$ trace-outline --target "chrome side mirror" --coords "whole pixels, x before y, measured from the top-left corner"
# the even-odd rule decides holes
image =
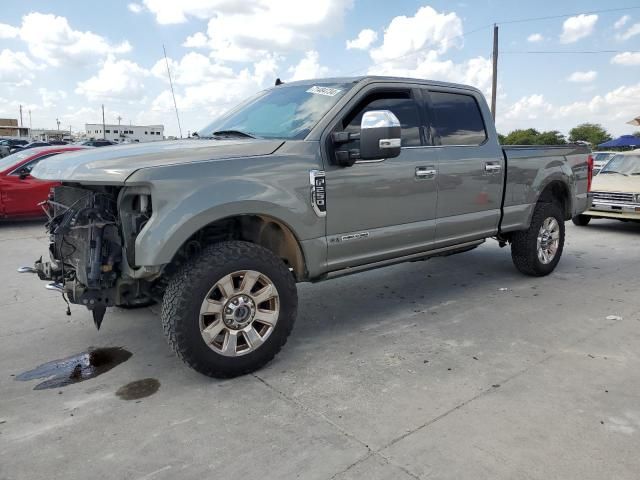
[[[400,153],[401,147],[401,124],[397,117],[389,110],[376,110],[365,112],[361,120],[360,143],[360,158],[363,160],[374,160],[397,157]]]

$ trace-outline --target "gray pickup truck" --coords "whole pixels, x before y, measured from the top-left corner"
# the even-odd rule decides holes
[[[207,376],[230,377],[251,372],[271,360],[283,346],[293,326],[297,309],[296,282],[314,282],[396,263],[469,251],[493,236],[502,246],[510,243],[513,263],[524,274],[540,276],[552,273],[563,251],[565,221],[585,211],[591,172],[589,151],[581,145],[501,148],[484,96],[476,89],[467,86],[412,79],[365,77],[314,80],[281,84],[257,94],[198,132],[198,139],[118,146],[57,156],[35,166],[34,177],[63,182],[54,188],[46,205],[51,259],[20,270],[34,272],[72,303],[87,306],[98,329],[108,306],[135,307],[161,300],[162,325],[172,348],[191,367]]]

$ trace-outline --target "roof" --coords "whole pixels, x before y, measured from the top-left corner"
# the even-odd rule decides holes
[[[323,78],[303,80],[283,83],[279,87],[285,86],[302,85],[310,85],[328,83],[370,83],[381,82],[416,83],[433,86],[450,87],[472,90],[477,92],[481,92],[476,88],[468,85],[424,79],[406,77],[384,76],[379,76],[372,75],[368,76],[340,77]]]

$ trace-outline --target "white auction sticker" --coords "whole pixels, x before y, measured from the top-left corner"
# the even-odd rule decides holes
[[[312,87],[305,92],[309,93],[318,94],[332,97],[341,92],[341,89],[332,88],[328,87],[314,86]]]

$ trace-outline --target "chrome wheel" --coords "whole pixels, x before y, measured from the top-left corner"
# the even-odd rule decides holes
[[[209,291],[202,303],[200,311],[200,329],[204,342],[218,354],[233,357],[247,354],[259,348],[273,331],[279,316],[280,306],[278,292],[274,284],[267,276],[256,271],[249,270],[234,272],[220,279]]]
[[[555,217],[547,217],[544,221],[538,233],[537,240],[537,256],[541,263],[548,264],[552,262],[556,255],[558,249],[560,238],[560,226]]]

